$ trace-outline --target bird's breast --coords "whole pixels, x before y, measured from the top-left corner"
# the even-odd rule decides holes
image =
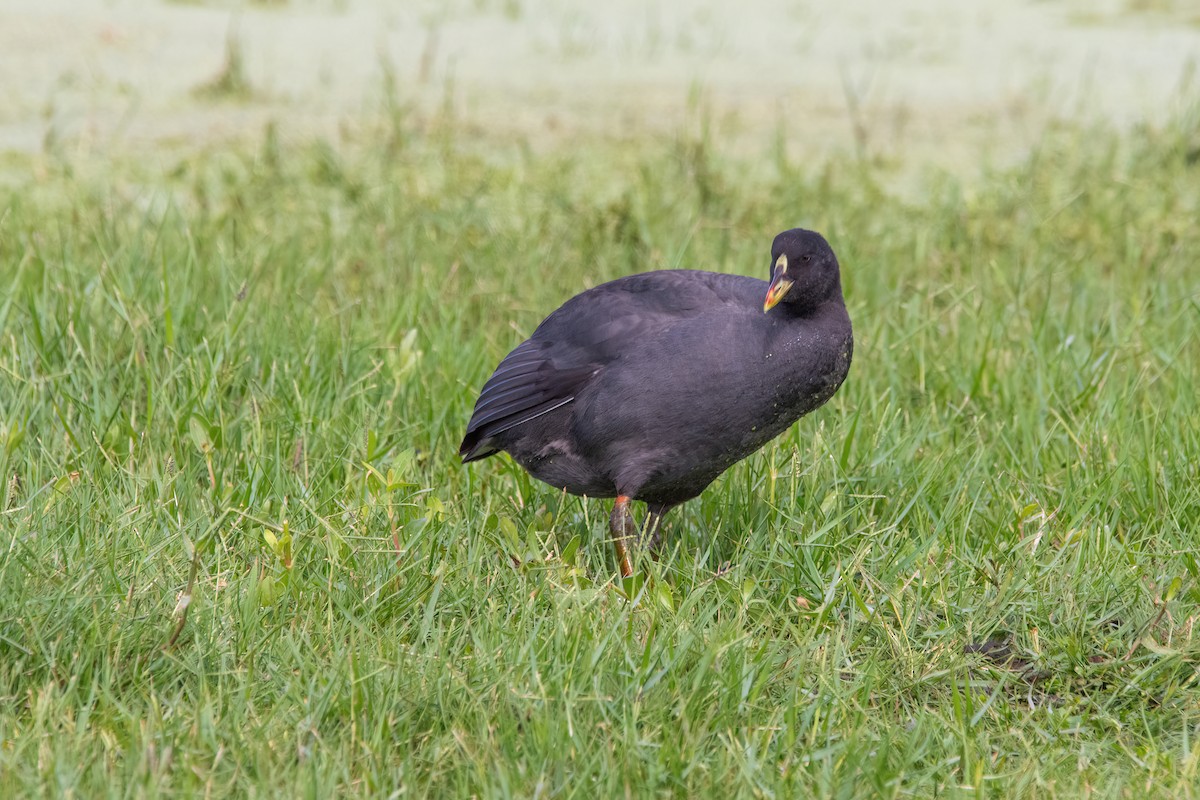
[[[763,373],[770,385],[769,391],[764,393],[771,401],[770,417],[790,423],[828,401],[842,384],[847,376],[852,356],[852,338],[849,331],[832,331],[802,332],[777,343],[763,355]]]

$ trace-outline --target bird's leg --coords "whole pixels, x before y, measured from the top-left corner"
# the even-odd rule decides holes
[[[620,495],[616,498],[610,519],[610,529],[614,547],[623,577],[629,577],[633,574],[631,550],[635,544],[646,547],[652,556],[657,559],[663,542],[662,517],[674,506],[662,504],[648,504],[645,524],[640,528],[635,524],[630,508],[631,498],[626,495]]]
[[[624,495],[620,495],[616,498],[610,518],[610,531],[622,576],[629,577],[633,574],[633,569],[628,546],[637,539],[637,530],[629,510],[630,498]]]
[[[648,505],[647,516],[642,537],[643,542],[653,557],[657,558],[663,544],[662,518],[672,506],[668,505]]]

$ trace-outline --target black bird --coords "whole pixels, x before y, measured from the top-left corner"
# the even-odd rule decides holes
[[[609,523],[622,575],[633,573],[626,542],[637,534],[629,509],[630,500],[645,501],[649,512],[645,531],[657,549],[661,517],[671,508],[700,494],[713,480],[825,402],[837,391],[849,371],[853,345],[851,324],[843,299],[838,260],[826,240],[816,232],[795,228],[777,235],[772,246],[770,283],[749,277],[690,270],[656,271],[624,277],[592,288],[568,300],[502,361],[481,391],[459,452],[465,463],[505,450],[538,480],[576,495],[617,498]]]

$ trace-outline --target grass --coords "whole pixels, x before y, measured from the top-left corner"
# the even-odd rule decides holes
[[[1021,166],[967,184],[931,177],[919,201],[894,198],[869,166],[848,157],[815,167],[740,161],[707,139],[581,143],[569,154],[481,148],[449,128],[353,144],[219,149],[155,170],[156,159],[42,169],[2,190],[0,215],[0,775],[15,796],[757,796],[1195,797],[1200,780],[1200,644],[1195,635],[1200,515],[1200,167],[1187,159],[1198,129],[1189,116],[1164,131],[1060,133]],[[857,342],[851,377],[835,399],[670,517],[671,550],[640,587],[615,583],[602,503],[560,496],[499,457],[464,469],[454,453],[477,390],[498,360],[560,302],[589,285],[642,268],[687,266],[767,275],[770,237],[795,223],[824,230],[841,257]]]

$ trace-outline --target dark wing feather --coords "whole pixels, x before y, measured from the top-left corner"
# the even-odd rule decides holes
[[[679,320],[731,300],[721,288],[727,284],[744,288],[746,279],[708,273],[665,271],[631,276],[598,286],[569,300],[541,323],[531,338],[517,347],[502,361],[481,391],[459,452],[465,462],[480,459],[498,451],[492,437],[571,402],[606,365],[621,357],[632,341],[655,334]]]
[[[571,402],[577,392],[599,367],[587,364],[555,366],[553,348],[545,342],[531,339],[520,345],[505,358],[483,388],[459,450],[464,461],[476,460],[496,452],[487,442],[491,437]]]

